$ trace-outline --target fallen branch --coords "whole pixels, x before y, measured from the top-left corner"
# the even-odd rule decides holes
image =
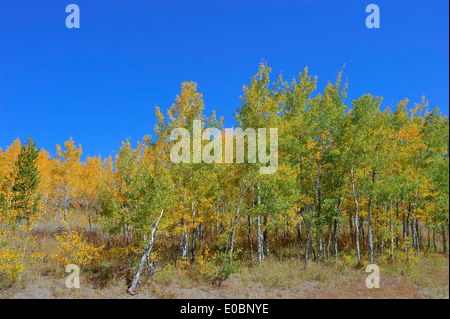
[[[144,253],[142,257],[136,274],[131,286],[126,290],[128,294],[134,295],[138,293],[133,291],[134,290],[138,283],[139,278],[144,265],[146,261],[152,250],[153,245],[155,240],[157,228],[160,220],[163,214],[163,209],[151,233],[151,238],[144,251]]]

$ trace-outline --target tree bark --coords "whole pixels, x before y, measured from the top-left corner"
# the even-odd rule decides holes
[[[390,206],[390,241],[391,245],[390,250],[390,259],[392,263],[394,260],[394,233],[393,214],[393,210],[392,206],[393,204],[391,201]]]
[[[334,235],[333,233],[334,241],[334,254],[335,260],[337,263],[338,259],[338,220],[340,213],[342,201],[343,200],[342,197],[340,197],[338,203],[337,211],[336,214],[334,222]]]
[[[131,286],[127,289],[127,292],[132,295],[136,294],[134,290],[138,283],[139,278],[144,265],[146,261],[152,250],[153,245],[156,237],[156,233],[158,225],[163,214],[163,210],[161,210],[161,214],[156,222],[154,227],[151,233],[151,237],[149,242],[145,248],[136,274],[133,281]]]
[[[230,252],[229,250],[230,256],[230,265],[232,262],[232,257],[234,246],[234,240],[237,226],[239,218],[239,213],[240,209],[243,199],[245,193],[246,187],[243,185],[242,193],[240,199],[236,212],[233,224],[231,240],[230,245]]]
[[[183,259],[186,259],[188,255],[189,245],[189,233],[185,228],[186,225],[185,224],[184,218],[182,218],[181,221],[181,227],[186,230],[184,230],[184,235],[183,233],[180,237],[180,241],[181,255]]]
[[[374,264],[374,245],[372,229],[372,198],[369,199],[368,216],[368,232],[369,242],[370,262],[372,264]]]
[[[304,268],[306,269],[308,261],[309,254],[309,250],[311,245],[311,233],[312,225],[314,217],[314,212],[316,211],[320,211],[320,190],[319,192],[320,186],[321,166],[319,162],[318,164],[318,168],[316,181],[315,186],[314,208],[311,212],[311,217],[308,228],[307,238],[305,252],[305,259]]]
[[[263,222],[264,227],[263,236],[264,248],[264,252],[265,256],[269,256],[269,233],[267,223],[268,218],[267,215],[264,215]]]
[[[253,250],[252,246],[251,229],[251,218],[249,214],[247,217],[247,229],[248,227],[247,235],[248,239],[249,249],[251,253],[251,257],[253,261]]]
[[[442,231],[443,245],[443,251],[444,255],[447,255],[447,244],[446,233],[444,227],[442,227]]]
[[[437,239],[435,226],[433,226],[433,242],[435,254],[437,251]]]
[[[354,184],[354,180],[353,167],[351,169],[351,174],[352,190],[355,206],[355,237],[356,247],[357,253],[358,267],[361,267],[361,257],[360,253],[359,234],[359,222],[358,220],[359,206],[356,193]]]
[[[258,215],[257,218],[257,234],[258,252],[258,259],[261,264],[264,259],[263,238],[262,227],[261,216]]]

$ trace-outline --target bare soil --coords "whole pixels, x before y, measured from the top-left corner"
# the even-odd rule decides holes
[[[169,283],[165,285],[158,285],[148,281],[140,285],[139,294],[132,296],[126,293],[125,284],[111,285],[105,288],[99,289],[82,281],[79,289],[70,289],[66,287],[64,278],[53,278],[45,276],[40,276],[37,282],[31,283],[24,287],[19,285],[5,290],[0,290],[0,298],[25,299],[48,299],[71,298],[94,299],[127,299],[168,299],[172,298],[189,299],[208,299],[212,298],[223,299],[233,298],[238,299],[271,299],[275,298],[298,299],[338,299],[371,298],[410,299],[449,298],[449,289],[448,282],[444,282],[442,287],[422,287],[409,283],[402,282],[401,278],[396,278],[389,276],[384,276],[380,282],[380,288],[367,289],[364,279],[358,283],[350,282],[340,285],[326,285],[319,281],[308,281],[296,283],[289,288],[282,287],[273,289],[264,286],[257,282],[247,283],[233,276],[226,280],[219,286],[212,286],[196,285],[188,287],[177,283]]]

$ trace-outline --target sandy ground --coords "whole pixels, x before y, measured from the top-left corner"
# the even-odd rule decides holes
[[[170,283],[163,287],[147,282],[140,286],[139,294],[132,296],[126,293],[124,286],[115,286],[111,285],[102,289],[95,289],[92,285],[88,285],[81,282],[79,289],[70,289],[65,286],[65,278],[60,279],[41,276],[37,282],[29,284],[25,287],[16,287],[0,291],[0,298],[25,299],[86,298],[97,298],[120,299],[127,298],[166,299],[170,298],[191,299],[207,299],[211,298],[226,299],[230,298],[239,299],[270,299],[274,298],[303,299],[310,299],[323,298],[327,299],[354,298],[395,298],[399,299],[412,298],[416,299],[441,298],[449,298],[449,288],[446,282],[442,287],[426,288],[413,285],[406,285],[397,278],[384,277],[380,284],[380,289],[368,289],[363,282],[358,284],[324,287],[323,283],[316,281],[310,281],[296,284],[292,289],[286,288],[268,289],[257,283],[245,284],[237,278],[230,278],[223,282],[220,287],[202,286],[184,287],[176,283]]]

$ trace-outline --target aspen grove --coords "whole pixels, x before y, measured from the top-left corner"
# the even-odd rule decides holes
[[[56,260],[63,266],[73,263],[88,269],[103,260],[118,260],[117,271],[131,268],[130,294],[136,286],[141,273],[151,274],[167,265],[189,272],[197,265],[203,275],[220,280],[230,275],[242,260],[253,260],[257,265],[268,259],[291,258],[301,261],[300,272],[312,261],[333,264],[348,256],[353,256],[353,266],[360,267],[380,261],[407,265],[420,258],[423,251],[448,254],[449,207],[449,120],[436,109],[430,109],[425,98],[411,106],[407,98],[394,106],[384,106],[382,97],[367,94],[347,103],[347,85],[340,71],[334,82],[328,83],[322,92],[317,92],[317,78],[309,75],[307,67],[289,82],[280,75],[274,82],[270,77],[271,69],[262,62],[257,73],[243,89],[241,104],[234,113],[238,128],[278,129],[278,166],[274,174],[260,174],[263,163],[257,161],[249,162],[246,154],[242,163],[225,159],[225,149],[218,164],[195,161],[173,163],[170,159],[171,148],[178,141],[171,138],[171,131],[181,128],[193,133],[193,123],[201,123],[202,129],[213,128],[226,135],[223,119],[214,112],[206,114],[203,98],[195,82],[183,82],[174,103],[165,111],[155,107],[156,121],[152,135],[147,135],[135,146],[127,139],[112,158],[88,157],[81,161],[82,149],[72,138],[56,148],[56,156],[52,158],[46,150],[38,149],[31,137],[25,144],[17,139],[5,150],[0,149],[0,275],[19,280],[21,272],[37,258]],[[61,226],[52,236],[58,243],[58,253],[29,251],[43,226],[54,223]]]

